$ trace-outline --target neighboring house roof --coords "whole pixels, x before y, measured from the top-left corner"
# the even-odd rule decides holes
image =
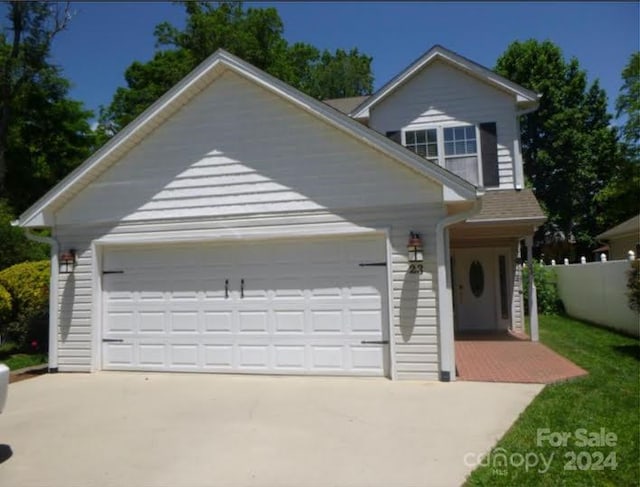
[[[354,109],[370,97],[370,94],[365,96],[359,96],[342,98],[328,99],[323,100],[324,103],[345,114],[348,114]]]
[[[467,221],[470,223],[484,223],[507,222],[513,220],[524,221],[530,221],[542,223],[546,221],[546,217],[531,189],[526,188],[521,190],[510,189],[504,190],[487,191],[482,198],[482,207],[480,212],[475,216]]]
[[[640,214],[639,214],[612,228],[606,231],[601,234],[596,236],[596,240],[608,240],[616,237],[627,236],[640,236]]]
[[[52,225],[51,212],[60,207],[103,172],[210,84],[218,76],[226,70],[230,70],[252,81],[300,108],[317,117],[397,161],[417,173],[453,190],[464,199],[474,200],[480,193],[476,187],[462,178],[420,156],[382,135],[321,102],[305,94],[224,50],[219,49],[123,129],[22,214],[15,224],[27,227],[46,227]]]
[[[367,118],[371,108],[380,102],[409,80],[427,65],[436,60],[441,60],[461,70],[466,73],[487,83],[501,90],[514,95],[518,104],[524,109],[536,109],[540,95],[513,82],[503,77],[483,66],[439,45],[435,45],[403,71],[393,78],[370,97],[351,111],[350,115],[355,118]]]

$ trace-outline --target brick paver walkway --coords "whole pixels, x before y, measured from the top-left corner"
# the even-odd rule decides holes
[[[489,335],[456,337],[455,345],[458,380],[493,382],[537,383],[552,383],[588,374],[587,372],[573,363],[542,344],[529,341],[520,336],[514,336],[507,334],[500,335]]]

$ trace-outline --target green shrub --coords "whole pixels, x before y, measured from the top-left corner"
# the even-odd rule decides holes
[[[550,268],[534,261],[534,272],[536,287],[538,309],[539,313],[550,314],[558,314],[563,312],[563,304],[559,297],[557,286],[557,277],[554,271]],[[528,281],[528,268],[524,266],[523,270],[522,279],[524,290],[525,307],[528,309],[529,288]]]
[[[10,294],[2,284],[0,284],[0,329],[2,328],[2,324],[7,322],[11,314],[12,308],[12,299]]]
[[[27,349],[29,344],[36,340],[39,348],[45,348],[48,341],[48,312],[50,265],[49,260],[17,264],[0,272],[0,284],[11,294],[12,308],[7,321],[3,323],[0,333],[4,341],[8,340],[17,344],[20,348]]]
[[[628,279],[627,284],[628,292],[627,292],[629,307],[640,314],[640,260],[635,260],[631,262],[631,268],[627,272]]]
[[[13,227],[10,222],[15,219],[15,214],[5,200],[0,199],[0,270],[21,262],[41,260],[49,258],[49,248],[47,245],[34,242],[27,239],[22,228]]]

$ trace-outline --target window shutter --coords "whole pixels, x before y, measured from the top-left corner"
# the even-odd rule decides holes
[[[401,131],[387,131],[385,135],[392,140],[397,143],[400,144],[402,143],[401,136]]]
[[[497,131],[495,122],[480,123],[481,152],[483,177],[484,187],[495,187],[499,186],[499,176],[497,150]]]

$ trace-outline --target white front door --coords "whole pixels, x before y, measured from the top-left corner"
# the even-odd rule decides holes
[[[452,286],[454,298],[454,309],[456,329],[462,331],[485,330],[493,330],[497,328],[496,304],[496,279],[497,257],[494,249],[473,248],[475,249],[456,249],[452,252],[453,262]]]
[[[386,316],[386,268],[382,266],[359,266],[364,262],[384,262],[386,254],[385,238],[378,237],[275,241],[219,245],[203,244],[198,245],[127,247],[108,248],[104,252],[102,368],[112,370],[157,370],[169,371],[386,375],[388,356]]]

